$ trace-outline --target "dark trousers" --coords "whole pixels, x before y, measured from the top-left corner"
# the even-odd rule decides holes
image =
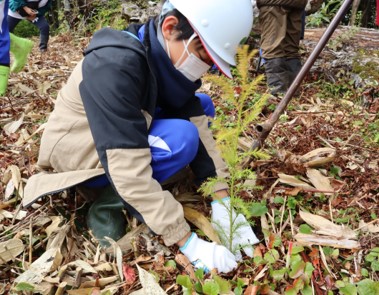
[[[31,23],[34,25],[39,28],[40,34],[40,41],[39,48],[42,50],[47,49],[48,42],[49,38],[49,25],[45,17],[43,16],[39,16],[37,21]],[[13,33],[14,29],[21,20],[8,15],[7,19],[9,28],[9,31]]]

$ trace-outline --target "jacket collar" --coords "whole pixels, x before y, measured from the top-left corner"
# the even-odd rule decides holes
[[[149,38],[150,42],[149,58],[151,62],[153,71],[157,80],[158,88],[158,106],[164,109],[166,108],[171,109],[178,109],[184,106],[195,94],[196,90],[200,88],[201,84],[201,80],[200,79],[194,82],[187,79],[183,74],[176,70],[170,59],[158,40],[154,20],[150,20],[147,24],[140,28],[139,31],[146,30],[145,34],[139,34],[141,39],[141,35]]]

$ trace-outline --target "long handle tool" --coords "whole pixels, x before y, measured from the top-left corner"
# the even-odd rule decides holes
[[[345,0],[335,16],[332,20],[330,24],[326,29],[313,51],[308,58],[304,64],[289,88],[283,98],[277,106],[275,110],[268,119],[264,122],[255,126],[258,133],[258,139],[255,140],[252,145],[252,150],[257,149],[262,147],[265,140],[268,136],[274,126],[277,122],[280,116],[284,111],[303,80],[313,65],[320,53],[326,45],[328,41],[336,29],[342,19],[351,5],[354,0]]]

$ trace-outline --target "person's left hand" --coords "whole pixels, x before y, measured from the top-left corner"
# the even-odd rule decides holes
[[[229,197],[220,200],[216,200],[211,203],[212,210],[212,214],[211,218],[214,229],[218,232],[223,243],[227,244],[230,239],[231,225],[232,222],[232,250],[237,260],[241,260],[242,256],[240,251],[241,247],[249,257],[253,257],[253,249],[252,245],[259,242],[250,225],[242,214],[237,215],[235,211],[231,206]]]

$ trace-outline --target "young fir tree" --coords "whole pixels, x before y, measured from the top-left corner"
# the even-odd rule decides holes
[[[231,228],[229,229],[230,235],[225,234],[220,227],[216,223],[216,228],[223,244],[233,252],[237,249],[232,249],[233,237],[236,229],[244,225],[236,223],[236,217],[239,212],[243,213],[249,221],[251,217],[252,206],[257,205],[251,201],[241,200],[240,193],[245,190],[256,189],[255,183],[256,173],[250,169],[243,167],[243,163],[248,159],[254,158],[259,159],[268,159],[269,157],[266,153],[261,150],[253,150],[243,151],[239,146],[239,140],[258,118],[267,100],[268,95],[256,95],[257,86],[263,80],[263,74],[253,80],[249,74],[250,60],[257,54],[257,50],[249,52],[248,46],[242,46],[237,53],[237,65],[235,71],[236,79],[232,80],[223,76],[207,75],[205,80],[219,87],[222,93],[221,102],[227,104],[234,113],[234,118],[227,116],[216,116],[212,123],[212,127],[214,131],[217,144],[225,161],[228,166],[230,174],[230,178],[228,179],[231,207],[237,209],[237,214],[229,213]],[[212,187],[216,182],[225,180],[214,178],[203,184],[200,190],[204,195],[212,195]],[[231,119],[233,122],[233,127],[226,127],[231,125]]]

